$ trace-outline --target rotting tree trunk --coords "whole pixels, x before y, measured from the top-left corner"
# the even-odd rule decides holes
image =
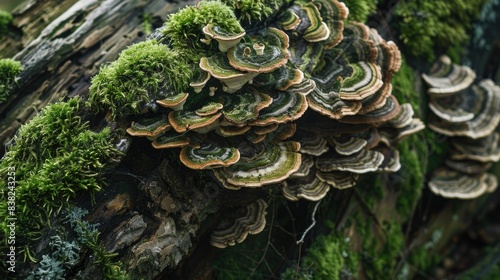
[[[121,261],[132,279],[163,279],[168,276],[183,279],[212,279],[211,262],[219,252],[207,244],[209,230],[218,218],[233,207],[266,196],[266,192],[259,190],[250,190],[235,192],[222,190],[207,173],[200,174],[183,167],[165,152],[157,152],[150,147],[149,142],[135,139],[129,153],[115,171],[107,176],[109,185],[95,196],[95,204],[90,203],[90,196],[79,197],[75,205],[92,210],[86,219],[90,222],[99,224],[100,238],[109,252],[118,253],[116,260]],[[25,69],[12,96],[0,108],[0,141],[3,146],[12,138],[20,125],[27,122],[43,107],[66,96],[87,96],[91,77],[95,75],[101,66],[116,59],[121,50],[135,42],[147,38],[143,26],[143,15],[151,15],[153,28],[161,26],[169,13],[196,1],[167,2],[163,0],[146,1],[132,0],[99,0],[64,1],[36,0],[15,12],[14,27],[0,44],[1,57],[11,57],[22,62]],[[413,223],[409,223],[408,233],[416,236],[407,236],[407,251],[422,245],[432,232],[457,215],[467,217],[457,226],[448,228],[447,236],[432,250],[438,253],[444,249],[453,235],[468,228],[473,218],[485,203],[479,202],[443,202],[444,207],[427,219],[428,213],[415,214]],[[386,191],[382,200],[373,206],[373,210],[362,207],[363,199],[352,190],[332,192],[335,210],[340,213],[337,218],[336,229],[351,238],[355,250],[362,251],[363,241],[354,226],[343,223],[356,207],[373,219],[373,231],[380,243],[391,242],[383,232],[378,233],[381,224],[393,210],[397,194]],[[77,267],[81,273],[72,277],[78,279],[100,279],[99,275],[90,255]],[[294,218],[304,218],[296,224],[298,231],[303,232],[310,223],[311,215],[306,202],[295,204]],[[34,247],[35,256],[39,259],[48,249],[48,244],[55,231],[48,229]],[[18,278],[22,279],[37,266],[32,263],[21,263]],[[289,251],[300,251],[302,247],[295,245],[285,249],[280,253],[295,255]],[[366,278],[360,265],[359,278]],[[489,202],[494,205],[499,199],[494,196]],[[51,225],[61,225],[56,217]],[[462,212],[450,211],[458,206]],[[403,251],[402,260],[407,256]],[[301,236],[293,236],[297,241]],[[319,227],[318,232],[326,230]]]
[[[169,14],[196,1],[173,2],[162,0],[147,1],[131,0],[113,0],[71,1],[32,1],[15,11],[13,25],[0,45],[1,57],[9,57],[22,62],[24,69],[13,93],[7,101],[0,106],[0,141],[3,147],[12,138],[19,127],[28,121],[47,105],[64,97],[87,96],[91,78],[97,73],[102,65],[114,61],[124,48],[147,37],[144,28],[143,16],[150,16],[153,29],[161,26]],[[115,260],[123,263],[132,279],[155,279],[166,273],[174,271],[179,264],[192,250],[195,237],[201,234],[200,227],[205,218],[216,211],[223,202],[227,208],[263,195],[260,191],[240,192],[238,201],[227,201],[224,194],[209,176],[197,174],[179,165],[168,161],[151,149],[150,145],[136,141],[120,167],[128,170],[109,175],[109,185],[95,196],[95,205],[87,194],[75,201],[75,205],[91,210],[86,220],[93,224],[99,224],[100,238],[108,252],[118,253]],[[49,250],[50,237],[57,233],[53,229],[65,225],[54,216],[50,227],[45,230],[41,239],[32,247],[35,258],[39,261]],[[98,279],[103,277],[88,253],[77,269],[79,274],[73,276],[79,279]],[[23,279],[37,267],[37,263],[23,262],[18,264],[16,278]]]
[[[1,57],[12,58],[22,62],[25,69],[19,79],[18,86],[8,100],[0,106],[0,144],[4,145],[14,134],[21,125],[33,117],[40,109],[64,96],[87,96],[91,77],[95,75],[101,66],[116,59],[121,50],[135,42],[142,40],[146,37],[143,24],[143,16],[151,15],[153,28],[160,26],[165,20],[168,14],[177,11],[179,7],[194,3],[194,1],[171,2],[162,0],[147,1],[133,0],[113,0],[63,1],[39,0],[29,2],[14,12],[14,26],[0,43]]]

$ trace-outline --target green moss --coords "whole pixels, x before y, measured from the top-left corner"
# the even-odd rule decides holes
[[[369,16],[377,12],[377,7],[376,7],[378,0],[345,0],[341,2],[344,2],[349,9],[349,15],[348,20],[351,20],[359,22],[366,22]]]
[[[396,205],[396,209],[403,220],[407,219],[411,213],[414,205],[420,196],[423,185],[427,163],[428,148],[426,144],[427,140],[424,133],[410,135],[410,136],[399,144],[398,149],[400,153],[401,169],[393,176],[395,180],[394,183],[400,191]],[[414,71],[406,62],[403,57],[401,69],[396,73],[392,80],[393,88],[392,94],[402,103],[406,102],[411,104],[417,116],[420,110],[419,95],[414,88]]]
[[[147,110],[145,105],[158,99],[162,99],[171,91],[178,93],[187,90],[192,74],[192,70],[186,62],[178,53],[159,43],[154,40],[149,40],[132,45],[124,50],[116,61],[102,68],[97,75],[93,77],[90,89],[90,103],[97,109],[103,111],[111,111],[112,117],[143,113]]]
[[[7,32],[7,28],[10,23],[12,22],[13,18],[13,17],[9,12],[2,10],[0,10],[0,38]]]
[[[424,173],[427,163],[427,148],[425,138],[423,134],[414,134],[405,139],[398,147],[399,153],[400,151],[401,168],[396,175],[399,179],[397,182],[400,192],[396,204],[396,209],[402,219],[404,220],[408,219],[413,210],[415,203],[420,198],[424,182],[425,173]]]
[[[164,33],[170,41],[172,48],[181,52],[194,61],[198,62],[201,57],[206,53],[207,46],[199,40],[205,37],[201,31],[203,27],[209,23],[215,24],[231,33],[239,33],[244,31],[237,19],[232,9],[221,2],[217,1],[202,1],[196,6],[189,6],[170,16],[165,25]]]
[[[404,247],[404,234],[399,223],[395,222],[386,222],[382,225],[383,233],[384,231],[385,242],[380,242],[380,240],[375,237],[371,231],[372,223],[369,221],[358,225],[358,229],[361,229],[363,238],[363,253],[361,256],[361,260],[363,264],[363,270],[368,279],[390,279],[394,274],[399,256],[401,251]]]
[[[2,245],[5,245],[9,230],[7,218],[17,217],[16,243],[24,240],[39,237],[39,231],[46,226],[52,213],[56,213],[78,194],[82,192],[88,192],[92,193],[100,190],[103,182],[100,175],[110,161],[117,156],[118,152],[114,149],[109,139],[110,133],[109,128],[99,132],[90,131],[88,122],[83,122],[79,114],[81,102],[77,97],[65,102],[61,102],[50,105],[45,108],[27,124],[22,126],[16,135],[14,144],[8,147],[5,156],[0,164],[0,227],[4,239]],[[15,198],[15,207],[7,201]]]
[[[239,20],[246,25],[250,25],[263,20],[272,15],[279,10],[284,3],[290,1],[276,0],[222,0],[220,1],[233,9],[238,19]]]
[[[352,276],[357,271],[358,263],[358,256],[349,250],[349,242],[346,238],[336,234],[326,235],[316,238],[313,244],[302,259],[299,268],[291,267],[281,274],[281,279],[315,279],[334,280],[343,279],[348,276]]]
[[[397,98],[400,103],[410,103],[418,116],[420,109],[420,97],[419,93],[415,91],[414,84],[414,71],[406,62],[405,58],[402,56],[402,62],[400,70],[395,74],[391,81],[393,88],[392,94]]]
[[[11,93],[16,77],[22,72],[23,68],[20,62],[10,59],[0,59],[0,104],[6,101]]]
[[[442,257],[438,254],[430,254],[428,249],[423,246],[420,246],[411,252],[408,261],[413,269],[415,269],[418,271],[423,271],[428,272],[440,262]]]
[[[152,14],[151,14],[146,13],[142,15],[142,28],[143,30],[146,35],[150,35],[152,31],[152,23],[153,17],[152,19]]]
[[[472,21],[478,16],[482,5],[488,0],[451,0],[425,1],[409,0],[397,5],[395,12],[396,16],[399,17],[397,27],[399,29],[400,37],[407,49],[413,55],[426,57],[429,61],[434,59],[435,48],[439,47],[444,49],[453,48],[466,42],[469,36]]]

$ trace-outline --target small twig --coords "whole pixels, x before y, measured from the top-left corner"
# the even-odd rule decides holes
[[[316,204],[313,211],[311,219],[312,219],[312,224],[306,229],[302,235],[301,239],[297,241],[297,244],[302,244],[304,243],[304,239],[308,232],[316,225],[316,221],[315,216],[316,212],[321,201],[320,199]]]

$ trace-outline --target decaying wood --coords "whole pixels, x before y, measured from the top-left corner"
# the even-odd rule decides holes
[[[33,117],[40,109],[64,96],[87,96],[91,78],[104,64],[115,60],[123,49],[133,43],[144,39],[146,35],[143,29],[143,15],[151,15],[154,27],[160,26],[169,14],[188,4],[193,4],[195,1],[185,1],[178,3],[167,2],[163,0],[146,1],[132,0],[111,0],[63,1],[62,6],[59,1],[39,0],[30,2],[15,13],[14,25],[17,29],[9,33],[9,37],[0,44],[2,56],[21,61],[25,69],[19,77],[18,86],[8,100],[0,106],[0,142],[2,146],[10,139],[21,125]]]

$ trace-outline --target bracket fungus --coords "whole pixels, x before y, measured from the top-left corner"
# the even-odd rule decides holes
[[[249,37],[245,38],[242,42],[229,50],[227,56],[229,60],[229,64],[236,69],[242,71],[254,73],[268,73],[279,68],[283,65],[287,63],[290,54],[288,50],[289,44],[289,36],[284,32],[275,28],[269,28],[267,32],[264,36]]]
[[[219,147],[216,145],[208,143],[203,143],[198,147],[186,146],[182,148],[180,155],[180,159],[183,164],[192,169],[205,169],[217,167],[224,167],[229,166],[237,162],[240,158],[240,154],[238,150],[234,148]]]
[[[444,162],[446,166],[434,172],[428,187],[435,193],[450,198],[472,199],[494,190],[497,185],[496,177],[487,172],[493,162],[500,161],[499,134],[495,131],[500,121],[500,87],[488,79],[475,82],[476,75],[470,68],[453,64],[448,57],[442,56],[435,64],[428,75],[424,74],[422,76],[429,88],[430,101],[429,106],[432,113],[429,122],[429,128],[441,134],[451,137],[450,141],[451,145],[448,155]]]
[[[423,123],[414,117],[410,104],[400,104],[392,94],[391,78],[401,65],[401,55],[395,43],[385,41],[376,31],[361,23],[346,22],[349,12],[345,4],[336,0],[298,0],[275,11],[259,29],[240,23],[230,8],[217,1],[203,2],[195,7],[183,9],[169,18],[164,29],[158,31],[154,47],[169,51],[174,62],[161,64],[143,73],[152,77],[161,76],[167,70],[173,80],[181,69],[189,69],[174,86],[163,86],[163,94],[159,96],[157,88],[146,91],[134,88],[141,93],[135,102],[142,106],[152,100],[161,105],[147,111],[147,118],[144,110],[120,110],[119,116],[132,115],[134,120],[145,118],[132,123],[129,134],[138,129],[139,124],[162,120],[172,128],[162,127],[147,135],[152,138],[152,146],[159,149],[181,147],[180,158],[182,163],[191,169],[209,169],[222,186],[229,189],[256,188],[274,184],[281,184],[284,196],[289,199],[320,200],[333,188],[342,189],[354,186],[360,175],[369,172],[394,172],[400,167],[397,144],[407,135],[423,129]],[[226,247],[244,239],[252,223],[258,221],[254,233],[260,231],[263,223],[265,208],[261,202],[247,208],[247,213],[260,213],[222,226],[214,231],[211,241],[214,246]],[[91,99],[96,102],[110,93],[100,91],[100,84],[92,87]],[[491,87],[485,84],[480,94],[486,98],[490,96]],[[183,62],[185,66],[174,70],[170,66]],[[212,11],[222,5],[220,16]],[[477,122],[483,122],[489,114],[484,114]],[[111,101],[104,98],[103,108]],[[115,108],[123,105],[117,102]],[[159,117],[150,119],[152,114]]]
[[[443,168],[435,171],[431,180],[429,183],[429,187],[434,193],[448,198],[471,199],[476,198],[486,193],[492,192],[496,189],[498,184],[496,176],[486,173],[477,174],[471,176],[451,169]]]
[[[151,118],[145,118],[141,119],[136,122],[132,122],[131,127],[126,130],[128,134],[132,136],[155,137],[171,128],[170,122],[169,124],[168,119],[165,115],[156,116]]]
[[[266,214],[267,204],[263,199],[259,199],[245,206],[238,209],[230,215],[232,217],[224,217],[212,232],[210,238],[210,244],[218,248],[225,248],[229,246],[233,246],[237,243],[243,242],[249,234],[258,234],[265,228],[266,222],[265,216]]]
[[[226,56],[220,53],[209,57],[202,57],[199,65],[202,70],[206,71],[213,77],[217,79],[223,83],[223,91],[230,93],[234,93],[240,89],[248,82],[258,75],[258,73],[243,72],[236,69],[231,66]]]
[[[299,153],[300,145],[298,142],[289,141],[287,142],[281,142],[276,145],[270,146],[260,143],[251,146],[248,142],[241,143],[239,149],[241,153],[241,157],[239,161],[231,166],[224,168],[214,169],[214,173],[218,180],[228,189],[239,189],[243,187],[262,187],[260,186],[281,182],[288,178],[291,174],[299,169],[301,162],[301,154]]]
[[[240,41],[242,37],[246,35],[246,32],[243,30],[239,32],[234,33],[227,30],[220,26],[209,23],[202,30],[205,35],[209,38],[215,39],[219,45],[219,50],[222,52],[227,52],[231,48],[237,45]]]
[[[442,55],[431,69],[429,74],[422,74],[422,77],[429,87],[428,94],[435,97],[444,96],[456,93],[469,87],[474,81],[476,75],[468,66],[460,66],[452,63],[451,59],[449,57]]]

